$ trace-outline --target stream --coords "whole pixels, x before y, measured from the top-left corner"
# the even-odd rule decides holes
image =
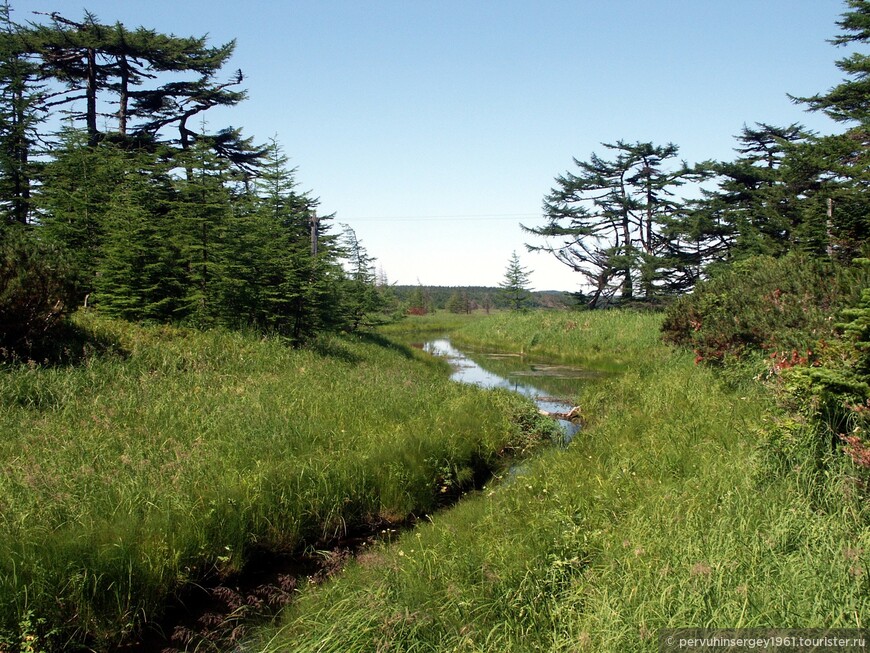
[[[274,615],[293,600],[299,583],[319,582],[341,571],[345,562],[363,548],[377,540],[390,537],[397,532],[391,525],[387,530],[349,534],[314,557],[282,556],[263,552],[262,559],[254,559],[239,577],[187,587],[168,608],[166,617],[150,625],[137,641],[132,641],[117,648],[118,653],[149,653],[188,650],[229,650],[238,635],[249,627]],[[516,354],[459,349],[446,336],[423,341],[405,343],[447,360],[453,368],[452,380],[489,389],[501,388],[513,391],[532,399],[543,412],[563,414],[569,412],[581,386],[602,373],[569,366],[530,359]],[[562,437],[556,446],[566,446],[580,429],[577,423],[560,418]],[[507,475],[513,477],[524,473],[524,464],[520,462],[509,468]]]
[[[577,395],[579,387],[585,382],[601,374],[577,367],[530,360],[519,355],[493,352],[471,352],[460,350],[446,336],[415,345],[430,354],[447,359],[454,369],[451,379],[458,382],[471,384],[490,389],[501,388],[510,390],[532,399],[540,409],[549,413],[567,413],[575,406],[570,398]],[[563,434],[561,445],[567,445],[579,429],[579,424],[568,420],[559,419]]]

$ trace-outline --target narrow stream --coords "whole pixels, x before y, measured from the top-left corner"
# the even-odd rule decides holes
[[[485,388],[504,388],[533,399],[540,409],[549,413],[567,414],[575,405],[569,397],[576,396],[581,383],[599,375],[591,371],[569,366],[530,361],[520,356],[501,353],[470,353],[457,349],[446,336],[423,343],[421,348],[430,354],[444,358],[450,362],[454,369],[451,379]],[[558,419],[564,433],[561,445],[567,445],[580,428],[577,423],[564,419]]]
[[[184,650],[229,650],[237,632],[274,615],[295,596],[295,589],[299,583],[324,579],[341,570],[345,562],[362,547],[382,537],[388,531],[374,531],[357,536],[348,536],[333,545],[326,559],[285,557],[264,552],[262,560],[254,560],[240,577],[216,583],[189,587],[178,600],[169,607],[165,618],[151,625],[138,640],[117,647],[118,653],[165,653]],[[503,353],[462,351],[443,336],[413,346],[449,361],[453,368],[452,380],[488,388],[504,388],[533,399],[542,411],[565,414],[575,406],[570,398],[576,397],[581,385],[601,374],[575,367],[531,361],[517,355]],[[563,435],[557,445],[566,446],[580,429],[578,423],[559,419]],[[508,469],[508,476],[522,475],[524,467],[521,462]],[[388,537],[396,532],[390,527]]]

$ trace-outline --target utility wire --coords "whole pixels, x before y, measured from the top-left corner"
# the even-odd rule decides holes
[[[413,216],[366,216],[343,218],[343,220],[350,221],[395,221],[408,222],[461,220],[464,221],[487,221],[527,219],[538,219],[540,215],[527,213],[519,213],[517,214],[479,214],[457,215]]]

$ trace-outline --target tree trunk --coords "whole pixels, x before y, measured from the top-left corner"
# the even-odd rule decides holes
[[[119,56],[120,79],[119,103],[118,116],[118,130],[121,135],[125,136],[127,132],[129,80],[129,65],[125,55]]]
[[[96,145],[99,139],[97,127],[97,75],[96,52],[94,48],[88,48],[87,53],[87,112],[86,119],[87,131],[89,138],[89,145]]]

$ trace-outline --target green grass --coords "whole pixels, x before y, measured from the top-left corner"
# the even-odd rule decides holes
[[[657,651],[657,630],[666,627],[866,627],[870,606],[870,534],[866,502],[849,480],[841,459],[829,460],[824,474],[807,471],[819,467],[791,449],[790,458],[774,455],[772,444],[783,420],[761,386],[724,384],[706,367],[693,364],[693,354],[674,351],[658,342],[659,315],[614,312],[504,316],[475,322],[456,335],[464,341],[560,355],[565,359],[606,361],[608,348],[623,370],[586,387],[578,398],[589,423],[566,450],[543,451],[514,475],[434,517],[433,522],[364,554],[336,582],[305,590],[279,626],[249,645],[249,651],[584,651]],[[791,433],[799,438],[807,435],[798,423]]]
[[[551,426],[536,416],[532,405],[504,393],[489,393],[447,382],[447,366],[376,337],[327,339],[308,350],[292,350],[277,340],[217,331],[203,333],[170,327],[141,327],[81,315],[79,325],[109,346],[109,353],[92,355],[76,366],[17,366],[0,369],[0,607],[0,650],[19,646],[69,648],[82,641],[103,649],[159,615],[168,597],[186,583],[239,570],[256,549],[292,552],[333,538],[348,530],[434,511],[446,496],[466,487],[476,472],[496,467],[504,454],[533,446]]]
[[[402,337],[406,337],[412,334],[425,333],[441,333],[449,331],[453,331],[478,320],[490,317],[479,311],[468,314],[462,313],[458,314],[445,311],[437,311],[428,314],[416,316],[407,316],[397,321],[383,325],[378,328],[379,332],[388,335],[398,335]]]
[[[576,363],[598,369],[618,369],[643,357],[646,351],[658,347],[661,315],[647,311],[629,311],[561,312],[553,311],[518,313],[502,312],[468,322],[451,335],[453,340],[461,344],[484,348],[490,348],[526,355],[543,356],[553,360]]]

